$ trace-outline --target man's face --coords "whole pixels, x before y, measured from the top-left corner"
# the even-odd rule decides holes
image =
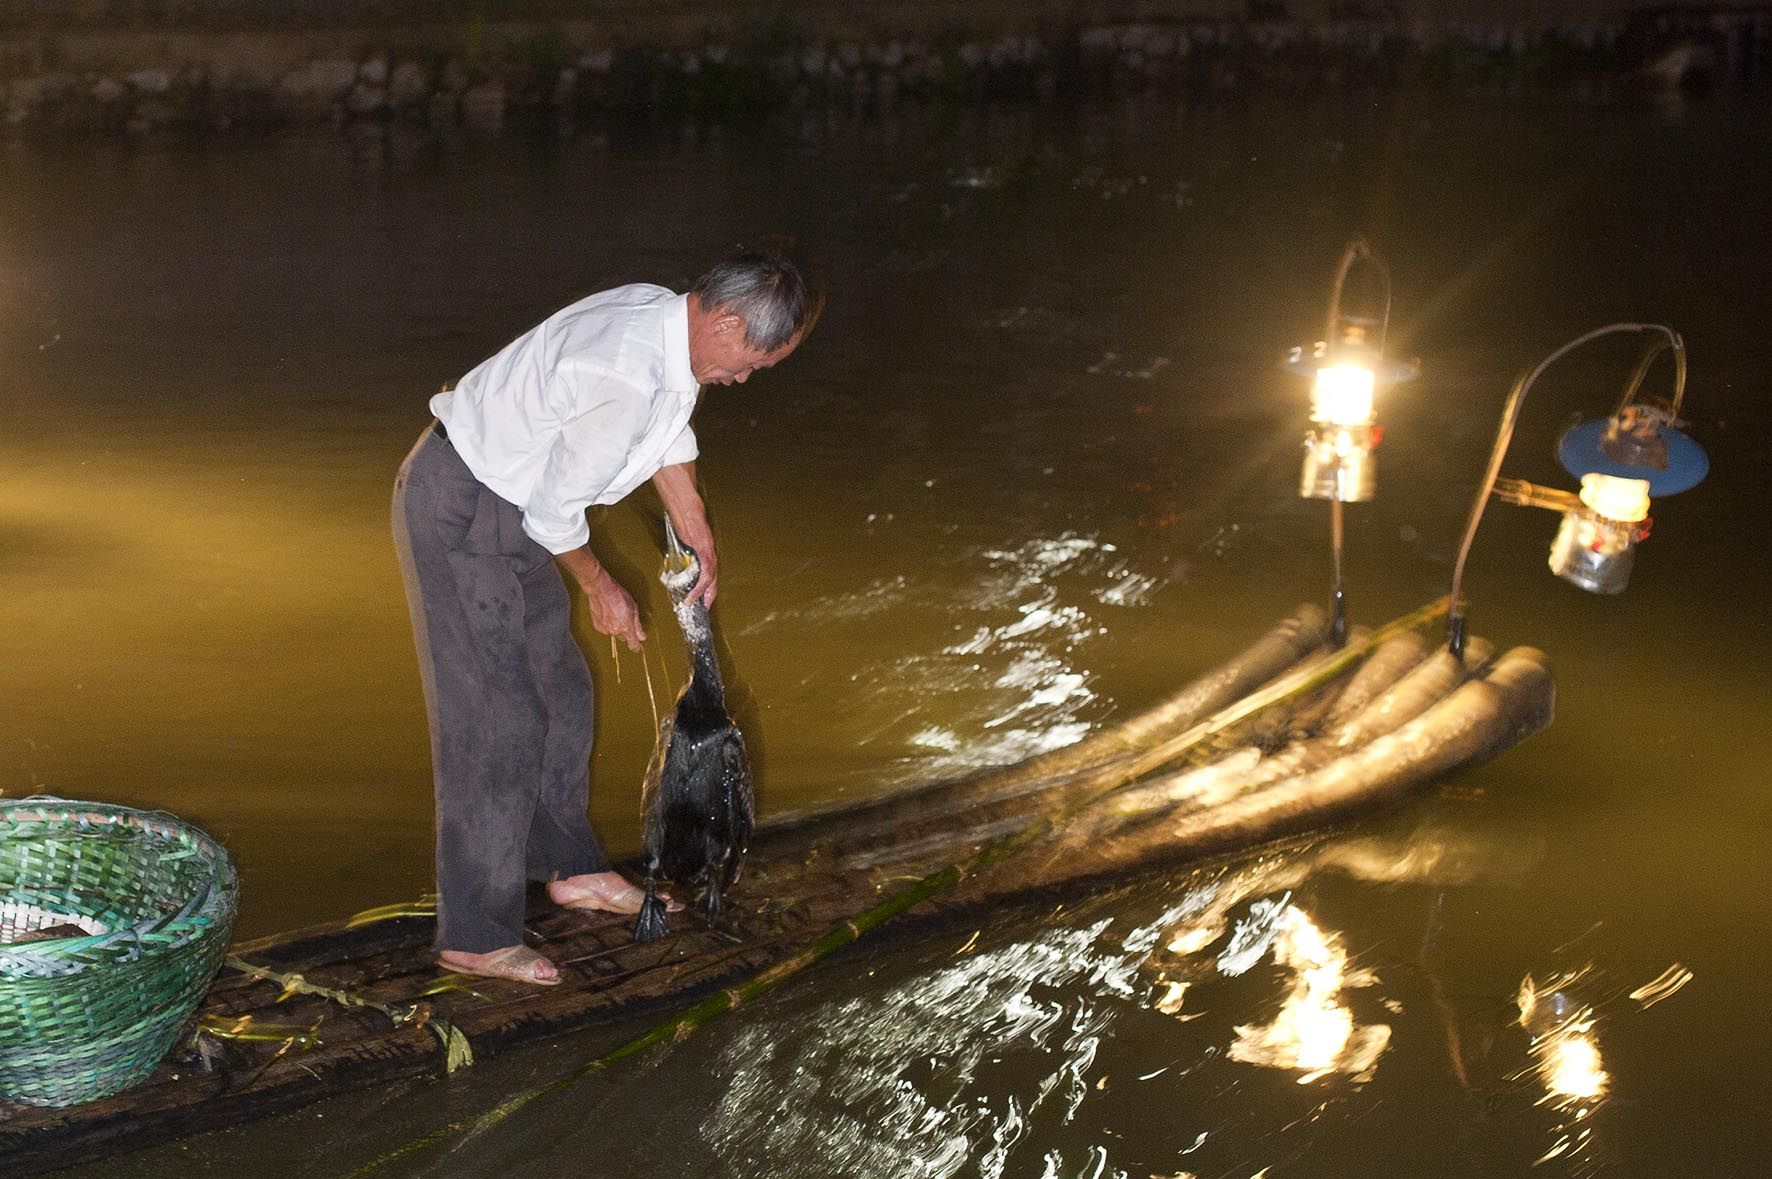
[[[690,355],[692,371],[699,384],[743,384],[754,371],[771,367],[792,353],[797,345],[797,337],[772,352],[761,351],[745,344],[743,321],[734,315],[718,315],[708,324],[706,330],[691,339]]]

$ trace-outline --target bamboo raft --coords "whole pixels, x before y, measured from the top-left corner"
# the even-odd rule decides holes
[[[528,1042],[688,1006],[708,1016],[729,1008],[890,919],[910,929],[954,920],[1009,901],[1122,881],[1214,854],[1233,852],[1357,816],[1496,755],[1550,723],[1554,694],[1546,657],[1526,647],[1498,656],[1476,638],[1457,659],[1422,633],[1446,612],[1441,600],[1332,649],[1322,612],[1305,607],[1232,659],[1144,710],[1073,745],[1005,768],[839,811],[780,819],[760,829],[718,930],[686,914],[662,942],[634,944],[628,918],[568,913],[536,900],[528,924],[536,942],[560,967],[564,984],[549,989],[476,978],[471,989],[439,989],[428,915],[316,927],[236,945],[202,1006],[190,1043],[130,1092],[58,1111],[0,1103],[0,1169],[10,1176],[36,1173],[270,1115],[355,1089],[430,1076]]]

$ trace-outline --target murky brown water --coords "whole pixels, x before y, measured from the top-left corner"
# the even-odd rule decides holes
[[[1549,732],[1355,838],[1352,878],[1299,853],[1098,903],[1034,926],[855,956],[670,1054],[532,1111],[436,1167],[435,1174],[630,1174],[1082,1176],[1448,1174],[1568,1174],[1753,1174],[1768,1148],[1765,872],[1768,625],[1764,283],[1772,170],[1757,106],[1724,98],[1684,108],[1450,104],[1420,99],[1293,110],[1185,111],[1138,102],[1061,116],[1030,111],[541,146],[318,136],[252,144],[0,148],[0,763],[0,787],[167,807],[224,837],[243,869],[242,935],[336,917],[428,888],[430,820],[422,709],[385,512],[392,472],[426,418],[426,395],[564,301],[619,280],[685,281],[732,245],[787,233],[828,276],[832,305],[815,338],[782,369],[703,400],[701,466],[724,549],[719,611],[767,812],[845,800],[1063,742],[1212,664],[1327,583],[1324,513],[1293,496],[1304,392],[1276,361],[1319,330],[1330,271],[1346,235],[1370,233],[1395,272],[1400,345],[1425,371],[1386,405],[1381,500],[1350,511],[1349,589],[1356,621],[1379,622],[1444,589],[1457,532],[1511,376],[1573,335],[1611,319],[1664,320],[1685,333],[1693,362],[1687,408],[1715,466],[1702,488],[1664,504],[1625,597],[1586,597],[1542,570],[1551,516],[1494,508],[1472,564],[1473,630],[1549,649],[1559,670],[1559,719]],[[1357,977],[1339,994],[1357,1032],[1384,1040],[1369,1066],[1296,1083],[1304,1069],[1265,1067],[1242,1033],[1272,1023],[1296,973],[1272,958],[1232,971],[1218,928],[1302,934],[1301,914],[1340,939]],[[100,1172],[338,1169],[425,1125],[445,1103],[434,1086],[163,1151]],[[601,689],[593,810],[608,840],[630,850],[652,717],[640,661],[591,642]],[[1515,993],[1569,971],[1565,1000],[1592,1007],[1606,1091],[1549,1105]],[[1631,358],[1597,349],[1542,380],[1527,407],[1508,472],[1561,484],[1548,453],[1568,413],[1611,406]],[[448,1098],[467,1105],[568,1069],[591,1045],[498,1061]],[[645,519],[625,505],[597,521],[607,554],[635,588],[656,570]],[[1395,880],[1412,847],[1459,847],[1460,874]],[[1661,1002],[1629,995],[1677,963],[1693,980]],[[654,641],[650,674],[662,700],[681,655]]]

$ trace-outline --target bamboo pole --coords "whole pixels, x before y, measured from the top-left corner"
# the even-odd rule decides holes
[[[1397,797],[1458,767],[1486,759],[1549,724],[1554,710],[1554,689],[1546,656],[1533,648],[1512,648],[1480,677],[1469,679],[1414,719],[1345,756],[1190,814],[1160,816],[1141,826],[1110,837],[1073,844],[1031,872],[1040,888],[1117,875],[1131,862],[1226,851],[1280,835],[1297,833]],[[1113,847],[1112,857],[1102,856],[1096,849]]]
[[[1353,753],[1357,748],[1417,717],[1452,691],[1463,680],[1481,671],[1491,658],[1490,644],[1474,637],[1463,659],[1440,650],[1389,685],[1360,711],[1340,720],[1331,715],[1320,718],[1326,731],[1314,739],[1296,742],[1280,752],[1241,765],[1224,758],[1205,766],[1176,769],[1130,785],[1078,817],[1065,839],[1116,838],[1129,825],[1147,822],[1166,814],[1195,813],[1224,803],[1244,793],[1307,772]],[[1381,668],[1387,650],[1418,637],[1412,634],[1384,646],[1351,680]]]
[[[1199,723],[1152,746],[1110,761],[1083,776],[1085,781],[1105,788],[1073,800],[1065,809],[1064,818],[1094,804],[1102,797],[1172,762],[1272,708],[1297,699],[1333,683],[1397,635],[1422,629],[1445,615],[1450,599],[1441,598],[1417,608],[1323,659],[1309,662],[1224,708]]]

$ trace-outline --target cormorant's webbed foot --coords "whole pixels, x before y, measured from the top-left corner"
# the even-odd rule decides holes
[[[634,932],[634,938],[638,943],[656,940],[667,935],[669,931],[665,900],[658,893],[653,876],[648,875],[645,882],[645,897],[640,909]]]

